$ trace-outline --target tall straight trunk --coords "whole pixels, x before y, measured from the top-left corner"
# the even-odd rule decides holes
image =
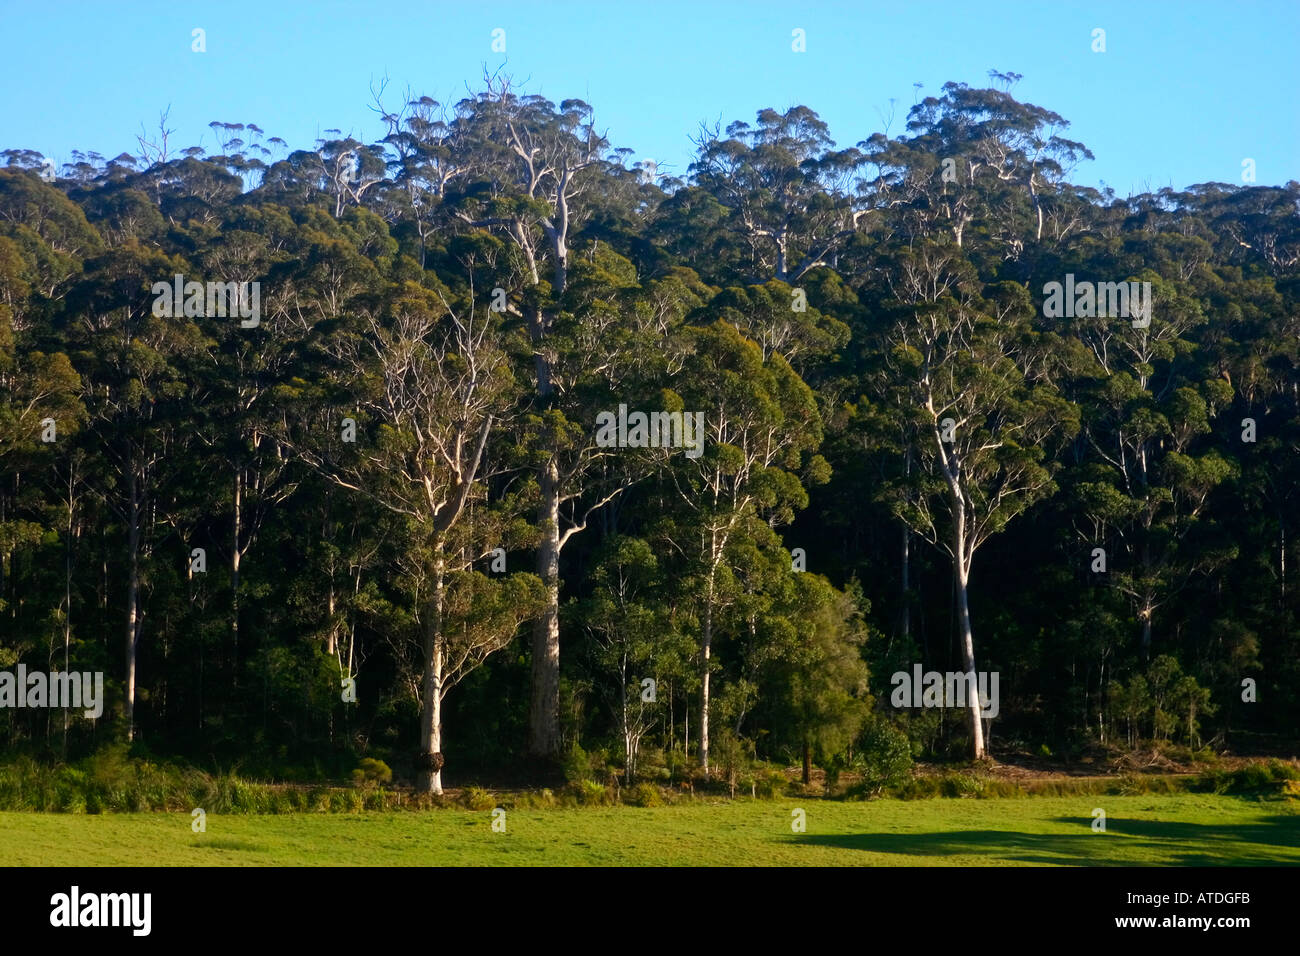
[[[238,687],[239,620],[240,608],[239,598],[241,553],[240,548],[242,492],[242,469],[236,468],[233,499],[233,513],[231,565],[232,599],[231,631],[232,641],[233,685]]]
[[[668,688],[667,700],[669,712],[667,721],[668,731],[668,743],[667,752],[670,753],[674,750],[676,729],[675,724],[675,692],[676,688],[670,684]]]
[[[1101,658],[1097,700],[1097,712],[1100,743],[1104,746],[1106,742],[1105,703],[1106,679],[1106,656],[1104,652]]]
[[[542,469],[539,484],[541,501],[539,518],[543,536],[537,551],[537,572],[546,587],[547,607],[534,623],[532,649],[532,696],[531,700],[529,753],[536,757],[544,758],[556,755],[560,748],[559,713],[559,566],[560,546],[558,470],[552,457]]]
[[[701,767],[707,776],[709,769],[710,670],[711,646],[713,626],[712,576],[711,574],[708,598],[706,602],[702,631],[701,664],[701,694],[700,755]]]
[[[327,651],[331,657],[336,657],[337,643],[337,629],[334,617],[336,612],[335,583],[336,561],[332,550],[328,565],[329,579],[327,603],[327,617],[328,627],[326,637]],[[322,522],[322,540],[333,541],[334,536],[332,524],[327,513]]]
[[[76,532],[75,521],[75,472],[70,472],[65,551],[65,568],[64,625],[63,629],[64,649],[63,669],[66,673],[70,668],[71,617],[72,613],[71,594],[73,551],[73,539]],[[66,707],[63,712],[63,730],[62,753],[66,755],[70,715]]]
[[[958,568],[958,597],[964,671],[969,674],[976,674],[972,632],[968,601],[968,571],[964,568]],[[976,692],[967,696],[973,742],[973,757],[978,760],[987,756],[982,722],[981,702],[978,690],[978,680],[975,680]]]
[[[561,491],[558,469],[553,451],[539,471],[538,525],[542,530],[542,539],[536,552],[536,572],[546,588],[546,608],[534,623],[532,644],[531,691],[528,751],[531,756],[544,759],[557,755],[560,749],[559,704],[559,562],[561,539],[559,508]],[[530,337],[537,348],[534,364],[537,393],[543,405],[548,403],[553,390],[550,364],[541,346],[545,339],[550,319],[542,309],[531,309],[529,317]],[[557,255],[555,263],[557,290],[562,290],[566,264],[562,255]],[[539,282],[536,265],[529,255],[534,285]],[[555,248],[555,252],[567,254],[561,241]]]
[[[630,729],[626,688],[628,683],[627,674],[628,665],[626,644],[622,656],[620,671],[621,728],[625,749],[625,783],[630,786],[634,769],[633,746],[632,735]]]
[[[802,782],[805,786],[810,785],[812,768],[810,743],[806,735],[802,743]]]
[[[1044,220],[1044,211],[1042,205],[1041,199],[1034,185],[1034,173],[1031,169],[1029,180],[1029,188],[1034,209],[1035,209],[1037,222],[1035,240],[1037,242],[1041,242]]]
[[[443,766],[441,712],[441,704],[445,651],[443,635],[444,561],[439,557],[434,572],[434,588],[429,616],[425,623],[424,644],[425,665],[421,722],[421,732],[417,791],[433,794],[442,794],[441,770]]]
[[[981,702],[978,687],[978,677],[976,673],[972,631],[968,599],[968,588],[970,565],[974,555],[967,550],[964,502],[959,495],[954,495],[954,538],[955,584],[957,592],[960,635],[964,671],[972,676],[975,692],[968,695],[968,709],[972,734],[973,759],[979,760],[987,756],[982,722]]]
[[[901,557],[901,592],[902,603],[901,626],[901,635],[905,647],[910,638],[911,622],[910,577],[910,543],[912,532],[910,527],[906,522],[902,522]],[[905,474],[910,476],[912,469],[912,447],[909,441],[907,446],[905,462]]]
[[[128,483],[128,551],[129,565],[127,599],[126,664],[126,681],[125,704],[128,742],[135,740],[134,712],[136,693],[136,673],[140,618],[139,605],[139,552],[143,515],[141,483],[138,466],[132,462]]]
[[[905,645],[910,638],[911,622],[910,577],[910,546],[911,528],[903,523],[902,530],[901,553],[901,596],[902,600],[901,623],[901,636]]]

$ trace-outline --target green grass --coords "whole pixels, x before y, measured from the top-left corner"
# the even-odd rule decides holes
[[[280,865],[444,866],[449,865],[1250,865],[1300,864],[1300,810],[1295,801],[1205,794],[850,802],[791,799],[688,804],[653,808],[624,807],[507,811],[507,833],[492,832],[490,812],[447,810],[419,813],[303,813],[266,816],[208,814],[206,834],[191,833],[189,813],[103,814],[0,813],[0,865]],[[1094,806],[1107,811],[1107,833],[1094,833],[1091,828]],[[791,809],[806,810],[807,832],[791,832]]]

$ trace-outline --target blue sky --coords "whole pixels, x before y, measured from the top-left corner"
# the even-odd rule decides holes
[[[390,106],[407,87],[445,102],[461,98],[484,70],[502,66],[529,92],[590,101],[614,144],[658,161],[661,171],[685,174],[700,121],[752,119],[759,108],[804,104],[819,112],[842,147],[882,130],[895,99],[891,135],[901,132],[917,92],[936,95],[947,80],[987,86],[989,68],[1024,74],[1014,95],[1059,113],[1072,124],[1067,135],[1086,144],[1097,157],[1074,172],[1076,182],[1110,185],[1120,194],[1212,181],[1240,182],[1242,159],[1255,159],[1258,183],[1278,185],[1300,177],[1300,131],[1295,100],[1300,86],[1300,0],[1045,2],[710,2],[368,2],[25,2],[0,0],[0,35],[6,36],[6,94],[0,107],[0,148],[33,148],[62,164],[76,147],[109,156],[136,150],[135,134],[170,104],[174,146],[215,145],[209,121],[252,122],[296,148],[311,148],[323,130],[336,127],[368,143],[382,134],[370,103],[370,86],[387,75]],[[191,52],[191,30],[206,30],[207,53]],[[1091,51],[1093,28],[1106,30],[1106,53]],[[807,52],[791,52],[791,31],[805,30]],[[506,54],[492,52],[492,30],[506,30]]]

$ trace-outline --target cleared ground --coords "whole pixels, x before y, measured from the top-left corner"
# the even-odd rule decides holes
[[[1017,799],[836,802],[786,800],[680,805],[674,807],[507,811],[505,833],[492,831],[492,812],[438,811],[348,814],[208,815],[206,833],[193,834],[189,813],[83,815],[0,813],[0,865],[86,866],[91,865],[237,866],[250,865],[446,866],[451,865],[1155,865],[1300,865],[1300,808],[1295,800],[1268,800],[1212,795],[1041,797]],[[792,809],[806,812],[806,833],[792,833]],[[1106,812],[1106,833],[1092,831],[1094,807]]]

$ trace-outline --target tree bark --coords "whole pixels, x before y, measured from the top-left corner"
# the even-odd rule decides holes
[[[960,624],[962,640],[963,666],[966,673],[976,675],[972,632],[968,602],[968,572],[966,568],[958,567],[958,592]],[[974,683],[977,691],[968,698],[968,706],[972,731],[974,758],[978,760],[987,756],[982,723],[982,713],[978,690],[978,680]]]
[[[905,643],[910,640],[911,622],[910,576],[910,547],[911,529],[903,522],[902,529],[901,554],[901,596],[902,600],[901,619],[901,637]]]
[[[232,606],[231,626],[232,648],[233,686],[238,687],[239,615],[240,611],[239,598],[241,552],[240,547],[242,492],[242,471],[236,467],[233,497],[233,517],[231,562]]]
[[[126,736],[128,743],[135,740],[134,714],[136,693],[136,673],[140,618],[139,609],[139,553],[142,517],[141,484],[138,467],[132,464],[128,481],[128,544],[129,566],[127,602],[126,664],[126,680],[125,703],[127,731]]]
[[[701,662],[701,699],[702,703],[700,729],[700,760],[703,771],[707,776],[709,768],[710,670],[711,644],[713,625],[712,576],[710,576],[710,592],[706,603],[702,631]]]
[[[972,676],[976,691],[968,696],[968,709],[972,733],[973,759],[980,760],[987,756],[983,732],[981,706],[978,690],[968,598],[968,580],[976,543],[967,540],[966,501],[960,479],[961,474],[960,463],[955,453],[946,450],[942,437],[936,428],[935,434],[943,470],[949,489],[952,506],[953,542],[952,553],[955,584],[957,595],[964,671]],[[926,403],[933,410],[932,403]]]
[[[546,758],[556,755],[560,748],[559,715],[559,563],[560,545],[558,472],[555,462],[551,458],[543,468],[540,477],[542,539],[537,551],[537,572],[547,589],[547,608],[534,623],[532,650],[532,698],[531,703],[529,753],[535,757]]]
[[[421,793],[442,794],[441,770],[443,763],[441,748],[441,702],[445,651],[442,630],[442,617],[444,593],[444,563],[439,557],[434,573],[434,588],[429,617],[426,622],[424,643],[425,665],[421,721],[420,766],[416,787]]]

